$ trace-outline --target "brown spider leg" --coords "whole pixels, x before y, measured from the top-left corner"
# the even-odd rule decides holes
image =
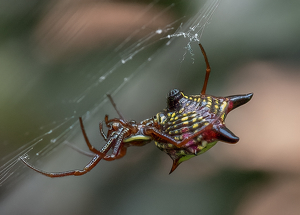
[[[71,175],[78,176],[82,175],[86,173],[95,167],[102,158],[102,157],[96,154],[94,158],[85,166],[83,170],[76,170],[61,172],[48,172],[38,169],[25,161],[23,157],[20,157],[21,161],[30,168],[36,171],[37,172],[42,174],[48,177],[54,178],[55,177],[63,177]]]
[[[114,101],[113,100],[113,99],[110,94],[106,94],[114,108],[117,113],[122,120],[126,120],[125,119],[122,114],[121,114],[117,108],[117,107]]]
[[[121,150],[123,147],[124,149],[124,143],[122,146],[122,142],[124,138],[123,138],[125,133],[129,131],[129,129],[125,128],[118,136],[118,138],[116,144],[114,144],[114,146],[113,151],[111,155],[107,155],[103,158],[105,159],[103,160],[110,161],[114,160],[121,157],[119,155]],[[123,156],[126,154],[122,155]]]
[[[109,126],[108,124],[111,122],[118,122],[124,126],[125,127],[127,127],[134,132],[136,129],[135,127],[131,125],[127,122],[122,119],[116,118],[115,118],[108,120],[108,115],[105,115],[105,122],[108,128]]]
[[[116,118],[115,118],[108,120],[108,115],[105,115],[105,121],[107,125],[112,122],[118,122],[124,126],[128,125],[127,124],[127,122],[122,119]]]
[[[83,118],[79,117],[80,125],[85,141],[90,151],[94,152],[94,153],[99,155],[103,157],[106,155],[102,153],[98,150],[92,146],[86,134],[82,119]]]
[[[108,139],[103,130],[103,126],[101,121],[99,124],[99,127],[100,133],[104,140],[107,141],[107,139]]]
[[[123,140],[124,134],[130,130],[126,128],[121,132],[121,133],[118,138],[116,143],[114,147],[112,155],[115,156],[119,153],[121,146],[121,144]]]
[[[120,148],[119,152],[115,157],[107,156],[103,158],[103,159],[107,161],[111,161],[121,158],[126,155],[127,149],[127,147],[124,147],[124,146]]]
[[[108,115],[105,115],[105,122],[107,127],[111,127],[109,125],[109,123],[114,122],[118,122],[124,126],[126,127],[127,126],[133,127],[130,125],[128,125],[128,124],[125,120],[117,118],[112,119],[108,120]]]
[[[173,139],[173,138],[168,135],[165,134],[161,132],[155,128],[154,127],[150,127],[145,129],[145,134],[150,136],[154,134],[155,135],[164,140],[172,144],[178,148],[179,148],[184,145],[193,138],[199,135],[206,129],[208,129],[212,127],[213,126],[213,122],[208,125],[204,127],[196,133],[181,141],[177,141]]]
[[[174,146],[178,147],[179,142],[175,140],[171,137],[170,136],[159,131],[159,130],[154,127],[145,127],[144,129],[144,133],[146,136],[150,136],[154,135],[168,142],[169,143],[173,144]]]
[[[202,45],[200,43],[199,45],[205,60],[206,64],[206,72],[204,84],[201,92],[202,95],[205,95],[207,86],[210,73],[211,70],[208,60],[206,53]]]
[[[110,127],[108,123],[108,115],[105,115],[105,123],[107,127]]]
[[[76,151],[82,154],[90,157],[94,157],[95,155],[95,153],[91,153],[83,150],[74,145],[69,143],[70,142],[65,141],[64,143],[68,146],[75,150]],[[107,138],[105,134],[104,133],[102,123],[99,123],[100,133],[104,139],[106,142],[107,140]]]
[[[37,172],[42,174],[48,177],[54,178],[55,177],[63,177],[72,175],[77,176],[79,176],[85,174],[94,168],[99,162],[103,157],[97,154],[96,154],[92,160],[81,170],[76,170],[61,172],[48,172],[38,169],[25,161],[24,157],[20,157],[21,161],[30,168],[36,171]],[[112,143],[111,145],[113,138],[106,143],[106,144],[101,150],[101,152],[102,154],[106,154],[110,149],[112,147]]]
[[[123,146],[125,147],[122,147],[119,151],[119,152],[116,157],[116,159],[118,159],[126,155],[127,149],[127,147]]]
[[[225,111],[225,109],[222,111],[221,111],[215,119],[207,125],[205,126],[197,132],[185,139],[181,141],[177,141],[168,135],[161,132],[157,129],[154,127],[146,127],[144,131],[145,135],[149,135],[149,136],[153,135],[153,134],[166,141],[172,144],[178,148],[179,148],[186,144],[192,139],[198,136],[202,133],[207,129],[211,129],[212,128],[214,123],[220,118]]]
[[[124,147],[124,146],[120,148],[119,152],[115,157],[107,156],[103,158],[103,159],[107,161],[111,161],[121,158],[126,155],[127,149],[127,147]]]

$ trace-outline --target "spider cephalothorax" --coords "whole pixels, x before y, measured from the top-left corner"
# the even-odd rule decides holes
[[[253,93],[224,97],[218,97],[206,95],[206,89],[210,72],[210,68],[206,54],[201,44],[199,44],[206,63],[206,74],[204,84],[201,93],[198,95],[188,96],[184,95],[182,91],[174,89],[169,92],[167,98],[167,107],[161,112],[150,118],[137,123],[134,121],[126,121],[122,115],[117,109],[115,104],[110,96],[108,96],[120,118],[116,118],[108,120],[108,115],[105,116],[105,124],[108,129],[107,134],[104,133],[102,123],[100,123],[100,132],[106,142],[100,151],[95,149],[90,143],[86,134],[81,117],[79,118],[81,129],[87,145],[94,154],[92,159],[83,170],[76,170],[64,172],[49,173],[38,169],[31,165],[22,156],[21,159],[27,166],[36,171],[49,177],[61,177],[71,175],[81,175],[86,173],[96,166],[101,159],[109,161],[123,157],[126,153],[128,146],[143,146],[153,140],[158,148],[168,154],[173,159],[173,164],[170,173],[174,171],[180,163],[205,152],[212,147],[219,141],[230,143],[236,143],[240,139],[232,133],[225,125],[225,118],[230,111],[248,102],[252,97]]]

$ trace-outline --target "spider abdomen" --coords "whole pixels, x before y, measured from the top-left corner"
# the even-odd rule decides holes
[[[168,94],[167,103],[167,107],[164,111],[157,114],[154,118],[155,123],[158,130],[179,143],[180,147],[158,138],[154,138],[156,147],[168,154],[173,159],[173,166],[171,172],[182,162],[205,152],[215,145],[219,140],[230,143],[236,143],[239,139],[225,126],[224,121],[229,111],[251,100],[252,94],[226,97],[219,97],[204,95],[187,96],[178,90],[173,90]]]

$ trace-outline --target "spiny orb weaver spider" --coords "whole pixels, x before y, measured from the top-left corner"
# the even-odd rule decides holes
[[[120,118],[108,119],[108,115],[105,116],[105,124],[109,130],[105,136],[102,122],[99,123],[100,132],[106,143],[100,151],[92,146],[86,134],[81,116],[79,120],[82,132],[86,143],[90,151],[94,153],[93,158],[82,170],[76,170],[61,172],[46,172],[38,169],[27,162],[24,157],[20,158],[28,167],[48,177],[62,177],[72,175],[78,176],[87,173],[97,165],[101,159],[108,161],[118,159],[124,156],[129,146],[142,146],[154,140],[157,147],[169,155],[173,161],[173,163],[170,174],[176,169],[180,163],[205,152],[215,145],[219,141],[230,143],[237,143],[240,139],[232,133],[225,125],[224,121],[228,113],[232,110],[248,102],[252,97],[253,93],[223,97],[218,97],[206,95],[206,89],[211,69],[204,49],[200,43],[199,45],[206,63],[206,74],[204,84],[200,95],[187,96],[181,91],[177,89],[171,90],[167,96],[167,108],[150,118],[137,123],[134,121],[127,121],[117,109],[115,104],[110,96],[108,96],[113,106],[117,112]],[[108,154],[109,150],[112,153]]]

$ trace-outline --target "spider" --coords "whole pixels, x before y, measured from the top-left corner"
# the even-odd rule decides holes
[[[206,90],[209,77],[211,71],[207,56],[205,51],[201,44],[199,44],[201,50],[206,64],[206,74],[202,90],[200,95],[187,96],[181,91],[177,89],[171,90],[167,96],[167,107],[163,111],[158,113],[152,117],[137,123],[134,121],[127,121],[118,110],[113,100],[109,94],[108,97],[120,118],[108,119],[108,115],[105,116],[105,124],[108,130],[106,135],[103,129],[103,122],[99,123],[100,134],[107,143],[99,150],[92,146],[85,131],[82,118],[79,117],[80,126],[86,143],[89,149],[93,154],[92,160],[81,170],[76,170],[61,172],[48,172],[38,169],[27,162],[24,157],[20,158],[22,162],[35,171],[49,177],[62,177],[72,175],[77,176],[85,174],[91,170],[102,160],[110,161],[118,159],[124,156],[128,147],[133,146],[142,146],[154,140],[156,146],[171,157],[173,164],[170,173],[172,173],[182,162],[207,151],[219,141],[230,143],[236,143],[240,140],[226,127],[224,122],[227,115],[230,111],[248,102],[252,97],[253,93],[223,97],[218,97],[206,95]]]

